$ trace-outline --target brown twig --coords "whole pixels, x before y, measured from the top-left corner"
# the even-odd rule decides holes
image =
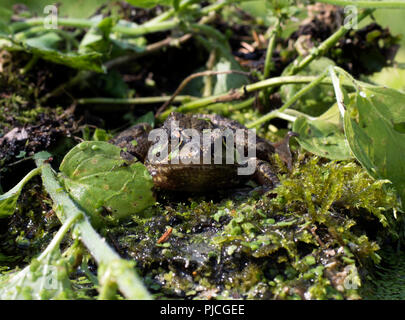
[[[212,71],[211,70],[207,71],[199,72],[192,74],[183,80],[170,99],[165,102],[157,111],[155,117],[159,116],[173,101],[175,97],[179,94],[190,81],[198,77],[225,74],[241,74],[246,76],[250,76],[250,74],[251,73],[237,70],[215,71]],[[230,95],[231,95],[233,100],[235,99],[231,93]]]
[[[160,244],[166,242],[169,238],[173,230],[173,228],[171,227],[169,227],[162,236],[158,239],[157,244]]]

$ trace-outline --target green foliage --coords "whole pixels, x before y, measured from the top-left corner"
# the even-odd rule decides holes
[[[91,216],[94,223],[99,224],[104,211],[116,218],[127,218],[134,214],[140,213],[145,208],[153,205],[154,201],[153,195],[151,189],[153,185],[152,179],[144,165],[138,162],[129,163],[120,156],[121,149],[109,143],[100,141],[92,141],[82,143],[73,148],[65,157],[60,166],[61,173],[59,177],[72,198]]]
[[[64,236],[72,225],[80,216],[77,215],[66,221],[47,248],[37,259],[33,259],[29,265],[20,271],[0,276],[0,300],[35,300],[68,299],[74,298],[74,294],[71,287],[69,277],[69,267],[68,262],[70,258],[63,258],[60,252],[59,246]]]
[[[144,50],[145,39],[141,37],[135,38],[124,38],[121,33],[112,29],[115,27],[127,30],[138,27],[135,23],[124,21],[120,21],[115,17],[108,17],[103,19],[102,16],[95,16],[89,21],[79,21],[74,19],[67,22],[68,25],[73,24],[73,26],[84,27],[88,26],[89,30],[85,34],[79,42],[76,38],[76,34],[72,32],[58,29],[54,30],[41,27],[41,20],[26,23],[22,22],[13,24],[12,28],[5,29],[0,26],[0,47],[4,48],[11,51],[22,51],[30,53],[35,56],[54,63],[61,64],[80,70],[87,70],[105,74],[106,70],[103,63],[106,59],[117,56],[127,51],[131,51],[140,52]],[[0,21],[5,21],[9,16],[5,14]]]
[[[159,5],[163,5],[170,6],[174,2],[176,1],[170,0],[127,0],[127,2],[137,7],[148,8],[155,7],[153,6]]]
[[[216,76],[216,79],[213,91],[214,95],[228,92],[232,89],[238,88],[248,83],[248,79],[246,76],[239,74],[221,74]],[[231,60],[224,57],[221,57],[216,64],[212,70],[219,71],[242,70],[238,63],[233,59]]]
[[[141,123],[147,123],[153,128],[155,125],[155,118],[153,112],[149,111],[140,117],[135,120],[132,124],[133,125]]]
[[[361,275],[364,266],[381,261],[378,254],[380,239],[396,239],[396,221],[394,216],[398,206],[393,189],[383,190],[384,181],[375,181],[358,165],[351,161],[327,162],[317,157],[301,154],[292,172],[280,175],[280,186],[262,196],[252,191],[249,195],[229,197],[217,203],[198,198],[188,203],[179,203],[175,206],[161,206],[153,208],[155,213],[151,217],[111,228],[110,233],[129,254],[140,262],[138,266],[154,286],[166,296],[180,297],[181,292],[196,299],[204,299],[206,292],[215,292],[218,300],[233,297],[252,299],[358,299],[363,282]],[[155,243],[165,231],[168,225],[174,228],[168,241],[161,245]],[[368,237],[367,223],[373,224],[377,236]],[[183,264],[193,267],[183,268]]]
[[[321,86],[319,85],[303,96],[296,102],[294,109],[298,110],[312,116],[318,116],[327,111],[334,102],[334,96],[333,89],[329,86]],[[300,75],[318,75],[325,71],[329,66],[333,66],[335,65],[334,61],[322,56],[321,58],[310,63],[305,69],[298,73]],[[284,101],[287,101],[293,97],[304,85],[295,84],[297,85],[286,85],[281,88],[281,95]],[[294,67],[291,65],[283,71],[284,74],[288,74],[289,70]]]
[[[52,92],[49,97],[65,92],[75,99],[81,99],[74,87],[90,79],[86,94],[120,98],[141,97],[148,94],[169,96],[179,79],[170,71],[183,71],[183,61],[177,67],[179,50],[203,51],[202,57],[191,56],[187,70],[242,71],[239,61],[247,62],[253,55],[251,77],[234,73],[201,78],[201,86],[191,94],[198,96],[204,93],[203,106],[215,102],[218,111],[242,122],[255,121],[269,105],[251,108],[255,93],[280,93],[283,101],[296,101],[261,123],[277,117],[293,122],[292,129],[300,134],[299,144],[320,158],[300,153],[291,173],[275,155],[273,165],[281,183],[268,193],[259,188],[232,194],[215,189],[215,202],[194,194],[184,203],[163,193],[156,204],[152,192],[152,180],[142,163],[123,160],[120,149],[106,143],[111,137],[109,129],[83,129],[84,142],[75,147],[64,157],[57,180],[47,160],[50,154],[35,158],[40,169],[33,170],[15,188],[0,196],[0,217],[10,217],[17,205],[17,200],[29,178],[40,171],[58,219],[65,222],[61,230],[67,231],[66,220],[77,214],[84,217],[73,224],[73,238],[81,239],[98,265],[96,278],[88,269],[88,255],[81,266],[87,276],[70,281],[68,277],[78,250],[70,249],[62,256],[55,242],[21,271],[0,276],[0,298],[38,299],[89,298],[83,287],[99,288],[99,299],[117,299],[117,289],[127,298],[150,298],[134,271],[135,262],[140,270],[146,285],[163,297],[267,299],[357,299],[364,279],[360,276],[364,266],[381,263],[380,246],[387,240],[401,240],[403,219],[393,187],[404,197],[402,154],[405,128],[403,93],[371,86],[350,79],[356,91],[350,98],[345,92],[337,92],[337,104],[328,79],[320,78],[297,101],[293,99],[314,77],[335,64],[351,63],[352,56],[341,55],[339,43],[345,40],[346,30],[342,29],[304,57],[297,57],[286,70],[282,70],[296,52],[283,47],[291,31],[295,31],[307,8],[298,0],[217,2],[130,0],[136,11],[124,4],[109,4],[90,19],[60,18],[58,30],[43,29],[41,19],[29,12],[15,13],[18,22],[10,23],[13,12],[0,8],[0,44],[25,64],[20,75],[18,62],[12,74],[23,83],[30,82],[30,95],[22,95],[18,87],[5,90],[0,100],[5,111],[0,121],[10,128],[40,114],[42,108],[13,112],[23,105],[39,105],[45,102],[37,98],[60,84],[44,84],[41,74],[29,74],[39,58],[76,69],[104,73],[107,67],[112,71],[97,76],[85,71]],[[397,41],[390,33],[373,29],[363,38],[346,38],[364,40],[374,51],[360,50],[361,65],[367,64],[367,71],[379,70],[387,61],[380,51],[393,55]],[[275,38],[273,73],[289,76],[270,84],[279,77],[246,85],[255,78],[263,79],[259,56],[266,39],[265,27],[272,26],[277,18],[284,29]],[[154,126],[154,113],[131,107],[121,119],[116,112],[110,121],[147,122]],[[31,220],[35,210],[30,210],[23,222],[25,229],[20,232],[15,221],[7,241],[15,236],[17,244],[26,244],[31,227],[24,221]],[[260,133],[273,141],[291,126],[278,128],[272,123],[259,129]],[[112,241],[132,260],[122,260],[94,230],[87,217],[98,227],[103,236]],[[0,254],[0,262],[13,268],[19,257],[11,256],[11,250]],[[173,67],[166,68],[152,64],[164,55],[174,59]],[[233,54],[243,47],[243,41],[255,47],[254,52],[244,53],[236,60]],[[233,88],[245,100],[237,104],[219,102],[234,99],[227,94]],[[49,230],[55,226],[50,224],[34,235],[43,245]],[[21,161],[30,153],[18,149],[13,157]],[[164,243],[155,243],[170,227],[172,231]],[[53,290],[43,290],[49,279],[57,287]],[[88,108],[84,119],[92,121],[93,111]],[[0,76],[5,89],[13,82]],[[145,90],[141,85],[147,81],[156,83]],[[202,106],[191,96],[195,108],[184,109],[190,111]],[[334,61],[320,57],[329,51]],[[353,156],[367,169],[368,173],[352,160]],[[28,208],[18,208],[15,220]],[[46,195],[40,204],[49,205],[51,201]],[[187,33],[193,38],[187,42],[180,42]],[[0,58],[0,67],[9,66],[9,62]],[[65,107],[71,102],[55,99]],[[243,13],[244,8],[251,14],[252,20]],[[11,104],[13,108],[12,118],[7,111]],[[199,61],[210,55],[209,63]],[[77,116],[73,114],[66,112],[61,117]],[[63,234],[60,230],[56,238],[60,240]]]
[[[32,54],[54,63],[63,64],[73,68],[84,70],[89,70],[99,72],[103,72],[105,71],[102,65],[102,55],[96,52],[86,53],[68,52],[64,52],[58,49],[63,39],[56,32],[47,32],[45,34],[12,43],[4,43],[3,47],[9,50],[24,51],[32,53]]]
[[[353,163],[331,162],[321,164],[319,158],[315,157],[306,163],[296,167],[290,178],[282,178],[282,185],[275,190],[280,198],[284,200],[281,203],[289,202],[293,206],[304,204],[308,208],[308,212],[312,220],[322,223],[327,223],[332,206],[356,209],[363,208],[377,217],[384,226],[388,226],[388,222],[387,217],[382,213],[391,209],[398,210],[398,204],[393,190],[389,188],[389,183],[385,180],[375,180]],[[382,188],[385,184],[386,189]]]
[[[93,136],[92,140],[97,141],[102,141],[106,142],[112,138],[113,137],[110,133],[109,135],[106,130],[98,128],[96,128],[93,134]]]
[[[5,36],[9,33],[8,22],[10,19],[12,15],[12,11],[6,8],[1,7],[0,10],[0,36]]]
[[[352,158],[351,152],[344,134],[343,125],[337,104],[335,103],[332,107],[320,116],[316,118],[308,118],[304,116],[301,116],[296,119],[293,124],[293,131],[299,133],[298,141],[303,148],[319,156],[334,160],[347,160]]]
[[[91,19],[96,23],[86,32],[78,47],[78,53],[82,54],[91,53],[103,54],[104,59],[119,56],[128,51],[141,52],[144,50],[145,40],[143,37],[135,38],[125,38],[113,30],[113,26],[132,28],[136,28],[137,24],[124,21],[117,21],[117,19],[112,17],[102,18],[102,16],[97,16]]]
[[[405,137],[402,128],[405,121],[405,94],[399,91],[393,89],[365,84],[354,80],[346,74],[345,77],[351,79],[356,90],[355,96],[351,99],[345,99],[347,110],[344,111],[339,97],[343,97],[337,78],[334,79],[337,98],[340,105],[341,112],[344,112],[344,123],[345,133],[351,150],[356,158],[372,176],[378,179],[387,179],[391,181],[401,199],[403,205],[405,202],[405,163],[402,157],[405,151]]]
[[[40,173],[40,169],[36,168],[27,174],[17,185],[7,192],[1,195],[0,196],[0,218],[4,218],[13,214],[16,208],[17,201],[25,184],[34,176]]]
[[[83,54],[90,52],[97,52],[105,54],[110,50],[111,45],[109,42],[109,37],[111,30],[115,23],[114,19],[108,16],[92,26],[82,39],[78,48],[78,52]],[[98,17],[93,18],[93,20],[98,21]]]
[[[108,283],[115,282],[123,295],[129,299],[150,299],[148,292],[138,278],[131,263],[120,258],[118,254],[107,245],[104,238],[101,238],[99,234],[95,231],[88,218],[89,213],[82,211],[67,193],[61,185],[51,167],[42,158],[36,159],[36,165],[42,168],[42,178],[44,185],[54,204],[56,213],[59,219],[63,221],[74,221],[75,217],[83,217],[74,223],[74,236],[80,239],[87,248],[99,265],[103,265],[108,271],[111,267],[114,271],[104,275],[102,279]],[[103,286],[104,282],[99,283]]]

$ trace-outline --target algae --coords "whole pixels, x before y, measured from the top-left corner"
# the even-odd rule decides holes
[[[182,298],[204,299],[208,298],[229,299],[358,299],[362,297],[359,292],[362,284],[362,270],[367,266],[378,264],[381,260],[378,249],[388,239],[395,241],[399,236],[395,226],[399,224],[394,215],[398,204],[394,191],[388,186],[383,190],[381,181],[374,181],[355,161],[326,162],[320,158],[301,153],[292,172],[280,175],[280,186],[263,194],[261,188],[251,189],[218,201],[206,199],[191,200],[180,204],[159,205],[153,208],[154,214],[149,218],[137,218],[125,225],[112,226],[107,231],[121,254],[138,261],[137,267],[148,282],[149,289],[158,296]],[[168,226],[174,229],[167,241],[161,244],[156,243]],[[373,225],[374,231],[370,232],[369,225]],[[275,163],[283,164],[275,159]]]

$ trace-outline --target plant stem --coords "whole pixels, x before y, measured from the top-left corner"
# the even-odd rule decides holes
[[[189,24],[191,29],[199,31],[203,33],[209,37],[217,40],[218,41],[227,48],[229,47],[227,42],[227,38],[219,31],[213,27],[210,26],[205,24],[195,23]]]
[[[309,116],[309,115],[294,109],[286,109],[282,114],[292,117],[296,117],[295,118],[302,116],[311,121],[316,119],[316,117]],[[292,120],[291,122],[293,122]]]
[[[293,64],[296,64],[287,75],[293,75],[297,73],[303,69],[314,60],[320,56],[324,55],[327,51],[339,41],[350,29],[343,25],[333,34],[318,46],[317,48],[312,51],[312,53],[305,57],[302,61],[298,62],[298,60],[294,61]],[[367,9],[360,14],[358,18],[358,22],[360,22],[374,11],[374,9]]]
[[[25,65],[23,69],[20,70],[20,74],[24,75],[29,71],[31,70],[34,65],[35,65],[39,58],[37,54],[36,56],[35,53],[31,58],[29,62]]]
[[[280,28],[280,24],[281,22],[279,18],[277,18],[269,37],[268,46],[266,52],[263,76],[264,79],[268,79],[270,77],[270,73],[274,66],[272,59],[274,49],[276,42],[276,38],[279,32]],[[269,97],[271,93],[270,90],[267,89],[260,93],[261,98],[259,99],[263,99],[265,105],[269,105]]]
[[[213,83],[213,78],[212,76],[208,76],[204,78],[204,86],[202,96],[205,97],[210,96],[212,95]],[[214,68],[217,56],[216,50],[212,50],[209,55],[208,62],[207,60],[206,67],[209,72],[210,71]]]
[[[265,79],[269,78],[270,74],[271,71],[273,67],[272,58],[275,45],[276,41],[275,41],[280,28],[280,21],[281,20],[277,19],[270,34],[269,39],[268,46],[266,52],[265,62],[263,74],[264,79]]]
[[[174,28],[178,26],[180,22],[181,21],[177,19],[173,19],[173,20],[161,22],[156,24],[146,25],[141,25],[134,28],[131,28],[117,25],[112,28],[112,32],[118,32],[126,35],[133,36],[138,36],[146,34],[151,33],[169,30]]]
[[[246,93],[252,92],[266,88],[288,84],[307,83],[312,81],[317,78],[313,76],[287,76],[285,77],[278,77],[264,80],[251,84],[245,86],[241,88],[235,90],[234,92],[242,96]],[[191,111],[202,108],[210,104],[221,102],[225,99],[229,98],[230,94],[229,93],[225,94],[221,94],[208,97],[196,100],[185,104],[175,109],[173,108],[167,110],[163,112],[159,115],[158,119],[163,120],[174,110],[178,112],[184,112]]]
[[[221,103],[213,104],[207,107],[207,109],[212,111],[215,112],[222,112],[228,114],[233,112],[239,110],[247,108],[251,106],[255,100],[255,97],[252,97],[241,102],[230,105],[225,103]]]
[[[350,0],[317,0],[317,2],[325,3],[343,6],[352,5],[359,7],[368,8],[405,8],[405,2],[403,1],[392,1],[388,0],[380,1],[368,1],[358,0],[354,1]]]
[[[72,226],[78,220],[83,217],[82,213],[80,212],[76,212],[76,213],[70,216],[64,221],[62,226],[58,231],[54,237],[51,242],[38,258],[38,260],[41,260],[45,258],[51,252],[57,247],[59,246],[64,237],[67,232]]]
[[[117,32],[125,35],[132,36],[140,36],[149,33],[164,31],[175,28],[179,25],[180,21],[177,19],[172,19],[174,20],[160,22],[155,24],[141,25],[135,27],[131,27],[116,25],[112,28],[112,32]],[[99,22],[84,19],[66,18],[58,18],[58,25],[60,26],[80,28],[90,28]],[[39,26],[43,24],[43,18],[33,18],[27,20],[23,22],[19,22],[13,23],[10,27],[14,32],[18,32],[20,30],[34,26]]]
[[[164,120],[172,111],[183,112],[194,111],[211,104],[222,102],[230,102],[234,96],[233,100],[239,99],[243,97],[245,93],[249,93],[268,88],[289,84],[303,84],[310,83],[317,80],[318,76],[282,76],[280,77],[276,77],[264,80],[251,84],[242,87],[234,90],[229,93],[216,95],[214,96],[203,98],[187,103],[177,108],[171,108],[161,113],[157,118],[160,120]],[[322,80],[319,84],[325,85],[329,85],[333,82],[327,78]],[[352,84],[348,81],[346,81],[341,84],[344,86],[352,87]]]
[[[156,17],[152,19],[145,23],[145,25],[156,24],[154,23],[159,23],[168,19],[174,16],[176,12],[173,8],[168,10]],[[195,1],[196,0],[184,0],[180,2],[179,7],[179,11],[183,10]]]
[[[292,115],[291,115],[287,113],[280,112],[276,110],[274,110],[274,117],[276,117],[285,120],[289,122],[294,122],[297,118],[296,116]]]
[[[278,109],[272,111],[263,116],[256,120],[246,125],[246,127],[251,128],[270,120],[276,117],[281,113],[283,113],[286,109],[290,107],[304,95],[314,88],[316,86],[320,84],[327,75],[328,70],[325,70],[323,73],[314,80],[300,90],[289,100],[281,107]]]
[[[313,76],[282,76],[280,77],[276,77],[260,81],[252,84],[246,85],[244,89],[248,93],[263,89],[269,87],[277,86],[281,85],[290,84],[303,84],[311,82],[317,79],[319,77]],[[323,83],[327,83],[329,85],[330,81],[322,82]],[[238,90],[243,90],[243,89],[244,88],[240,89]]]
[[[171,96],[159,96],[155,97],[150,97],[128,98],[105,98],[101,97],[91,98],[84,98],[77,100],[77,104],[138,104],[136,105],[149,104],[160,103],[165,102],[171,99]],[[174,102],[183,102],[192,100],[197,98],[190,96],[178,96],[174,98]]]
[[[60,85],[52,91],[43,96],[39,101],[40,103],[44,103],[50,98],[62,94],[66,89],[71,87],[82,81],[83,81],[89,78],[92,74],[92,72],[88,71],[79,71],[76,75],[76,76],[72,78],[67,82]]]
[[[171,104],[173,100],[185,87],[190,81],[198,77],[215,75],[226,74],[231,74],[235,73],[238,74],[249,75],[249,73],[243,71],[237,70],[233,70],[215,71],[210,70],[206,71],[199,72],[192,74],[183,80],[179,86],[173,94],[171,99],[167,100],[156,112],[156,116],[158,116]]]
[[[344,118],[345,111],[344,100],[344,96],[340,86],[340,82],[335,72],[333,67],[330,67],[329,69],[330,77],[331,77],[334,89],[337,102],[337,105],[342,118]]]
[[[214,12],[219,10],[223,8],[225,6],[229,4],[240,2],[242,0],[228,0],[226,1],[220,1],[207,6],[201,9],[201,13],[204,14],[204,15],[214,11]]]
[[[131,299],[150,299],[151,297],[136,274],[134,269],[129,266],[129,261],[123,260],[119,256],[100,236],[93,228],[90,223],[85,212],[80,209],[73,201],[65,191],[57,179],[49,163],[45,163],[43,160],[37,159],[35,164],[42,169],[42,177],[43,183],[54,203],[55,210],[58,217],[62,223],[75,216],[80,214],[84,217],[75,223],[73,229],[73,235],[81,240],[99,265],[108,266],[114,266],[117,271],[114,275],[119,288],[126,298]]]

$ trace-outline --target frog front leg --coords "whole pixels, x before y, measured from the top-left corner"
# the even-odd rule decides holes
[[[253,178],[259,185],[262,185],[270,189],[271,189],[275,187],[279,184],[279,180],[276,174],[274,173],[274,169],[270,163],[263,160],[256,159],[256,169]]]
[[[256,159],[256,169],[255,173],[253,177],[258,184],[263,185],[267,187],[272,188],[276,187],[279,183],[279,179],[275,173],[274,167],[268,162],[263,160]],[[292,169],[292,156],[290,148],[289,143],[291,137],[297,137],[298,135],[296,132],[289,131],[282,140],[276,143],[270,143],[274,148],[276,153],[278,154],[280,158],[286,165],[288,170],[291,171]],[[268,155],[270,156],[270,152]]]

